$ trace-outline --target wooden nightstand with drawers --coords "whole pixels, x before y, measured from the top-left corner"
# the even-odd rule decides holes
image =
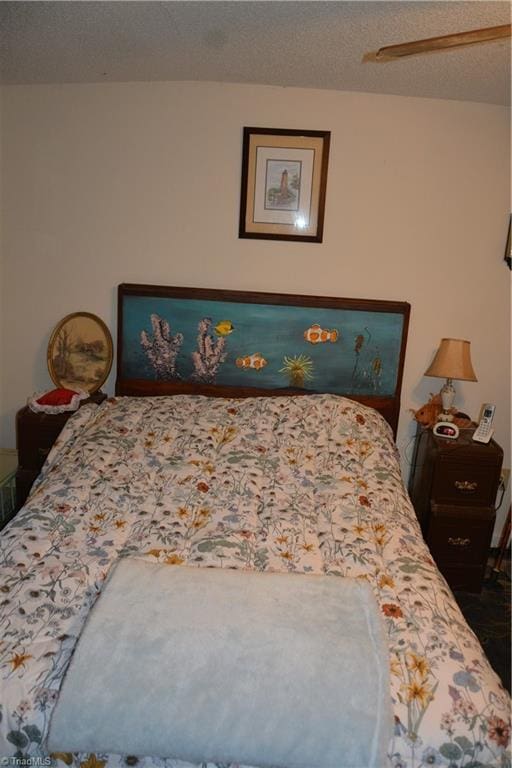
[[[16,509],[15,488],[15,477],[17,462],[17,455],[15,450],[4,449],[0,448],[0,530],[5,525],[14,514]]]
[[[426,541],[436,562],[452,589],[479,592],[482,586],[495,519],[495,501],[498,488],[503,457],[503,450],[493,439],[487,444],[477,443],[472,440],[473,429],[463,429],[457,441],[435,436],[431,429],[418,429],[409,487],[409,492]]]
[[[16,474],[16,506],[18,510],[23,505],[52,447],[67,421],[76,411],[57,414],[50,414],[32,411],[27,405],[16,414],[16,431],[18,455],[18,468]],[[99,404],[107,398],[106,393],[96,392],[89,399],[81,401],[81,405],[92,402]]]

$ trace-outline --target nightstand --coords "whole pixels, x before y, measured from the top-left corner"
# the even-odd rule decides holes
[[[439,568],[453,590],[480,592],[484,575],[495,518],[494,506],[499,483],[503,454],[501,447],[492,439],[488,445],[472,441],[473,429],[461,429],[459,439],[453,440],[434,436],[431,429],[418,428],[409,487],[409,492],[426,541]]]
[[[15,486],[15,478],[17,462],[16,450],[0,449],[0,529],[4,526],[13,515],[16,509]]]
[[[19,410],[16,416],[16,429],[18,456],[18,468],[16,474],[16,506],[18,510],[23,505],[54,443],[68,420],[76,411],[54,414],[50,414],[33,411],[26,406]],[[95,392],[86,400],[81,401],[80,406],[92,402],[99,404],[107,398],[107,394],[100,392]]]

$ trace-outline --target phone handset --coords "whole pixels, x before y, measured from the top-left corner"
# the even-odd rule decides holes
[[[494,404],[489,403],[485,403],[482,408],[482,415],[479,424],[472,437],[473,440],[478,442],[485,443],[489,442],[494,432],[492,428],[492,424],[496,407]]]

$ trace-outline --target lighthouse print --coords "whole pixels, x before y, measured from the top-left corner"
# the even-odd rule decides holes
[[[299,209],[299,194],[301,179],[301,169],[302,163],[299,161],[289,161],[272,159],[268,159],[266,165],[266,185],[265,208],[268,210],[288,210],[293,211]]]

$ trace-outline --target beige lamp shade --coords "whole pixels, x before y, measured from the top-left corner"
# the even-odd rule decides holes
[[[448,338],[443,338],[434,358],[425,375],[449,379],[477,381],[477,378],[473,369],[470,353],[470,342],[465,340]]]

